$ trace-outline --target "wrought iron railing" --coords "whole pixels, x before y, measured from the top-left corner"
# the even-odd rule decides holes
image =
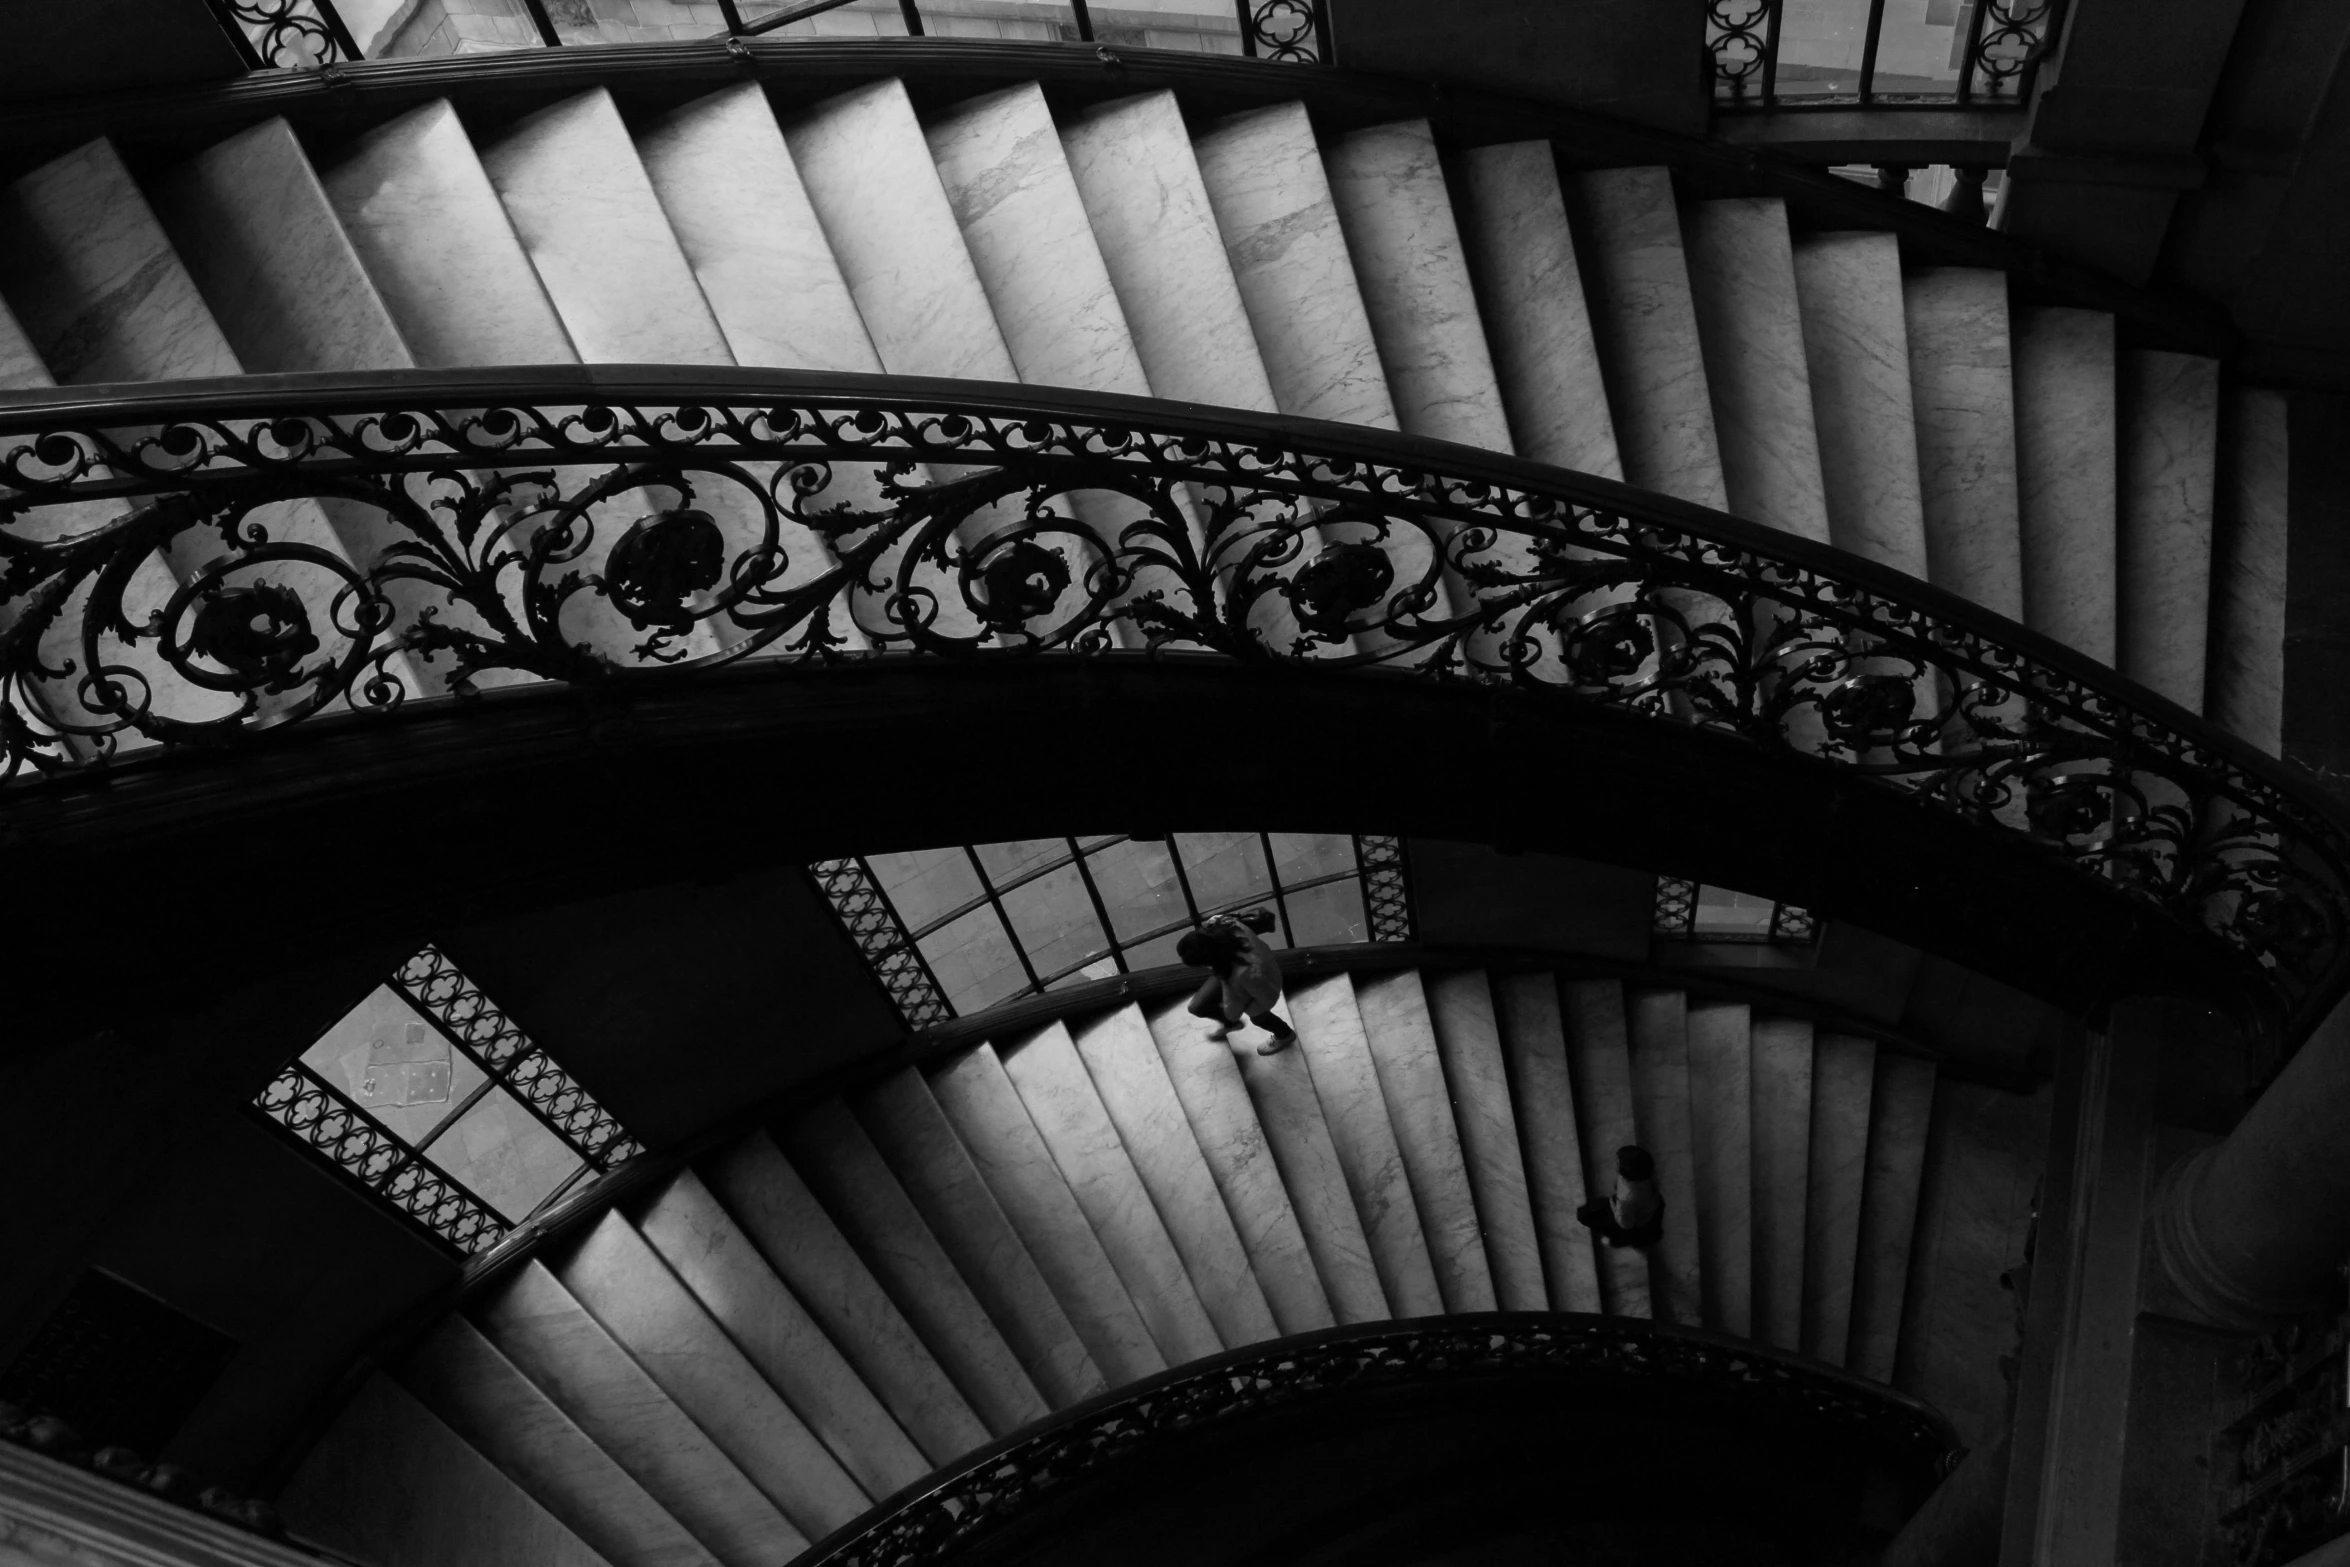
[[[1707,0],[1707,59],[1717,108],[1762,109],[1812,105],[2013,107],[2028,100],[2040,64],[2056,45],[2065,0],[1858,0],[1790,6],[1789,0]],[[1892,59],[1886,49],[1888,7],[1904,12],[1905,58]]]
[[[368,58],[334,0],[207,0],[250,69],[310,69]],[[1333,59],[1328,0],[1232,0],[1227,47],[1246,57],[1289,63],[1328,63]],[[489,47],[523,47],[647,41],[639,33],[678,38],[675,25],[651,29],[604,21],[581,0],[503,0],[527,36],[473,40]],[[715,38],[753,38],[848,8],[859,0],[714,0],[721,26],[703,32]],[[1111,23],[1098,25],[1088,0],[1061,0],[1029,6],[1063,41],[1098,44],[1142,43],[1146,29]],[[966,9],[954,0],[894,0],[895,17],[908,37],[925,37],[962,18]],[[1218,22],[1217,0],[1205,0],[1197,14],[1152,10],[1151,19],[1172,26]],[[461,8],[460,17],[471,18],[496,9],[476,1]],[[661,14],[673,15],[680,7],[664,3]]]
[[[1542,1313],[1488,1313],[1338,1328],[1220,1355],[1103,1395],[981,1450],[815,1544],[793,1567],[921,1567],[944,1559],[1082,1485],[1151,1458],[1157,1441],[1380,1388],[1494,1378],[1557,1378],[1575,1385],[1709,1400],[1728,1415],[1785,1420],[1792,1441],[1842,1440],[1930,1482],[1959,1452],[1953,1431],[1929,1406],[1877,1384],[1745,1341],[1641,1319]]]
[[[172,750],[267,743],[276,731],[377,721],[415,704],[533,680],[649,687],[750,658],[818,668],[875,660],[1192,659],[1485,687],[1707,731],[1883,787],[2072,870],[2225,947],[2268,982],[2292,1028],[2306,1028],[2350,976],[2350,823],[2284,768],[2093,662],[1949,594],[1833,550],[1611,482],[1391,433],[1044,389],[738,369],[559,368],[270,378],[24,394],[0,418],[0,780],[70,779]]]
[[[2297,1559],[2350,1531],[2350,1319],[2338,1314],[2295,1322],[2254,1342],[2236,1369],[2248,1390],[2223,1411],[2219,1430],[2216,1510],[2222,1538],[2234,1567],[2262,1567]]]

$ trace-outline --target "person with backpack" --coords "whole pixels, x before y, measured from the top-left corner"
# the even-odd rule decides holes
[[[1210,970],[1189,1004],[1189,1012],[1214,1024],[1210,1034],[1218,1038],[1245,1018],[1274,1036],[1257,1050],[1260,1055],[1273,1055],[1287,1048],[1297,1038],[1292,1027],[1272,1010],[1282,995],[1281,976],[1275,954],[1262,937],[1276,925],[1273,910],[1258,907],[1234,916],[1209,918],[1179,940],[1175,954],[1183,964]]]

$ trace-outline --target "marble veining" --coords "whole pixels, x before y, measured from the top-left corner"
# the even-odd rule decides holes
[[[1063,152],[1152,392],[1163,398],[1263,412],[1275,412],[1275,399],[1216,221],[1181,112],[1172,92],[1163,91],[1092,106],[1066,119],[1060,131]]]
[[[1814,1048],[1812,1023],[1794,1018],[1757,1017],[1750,1027],[1752,1138],[1752,1274],[1753,1334],[1760,1340],[1791,1351],[1800,1351],[1802,1341]]]
[[[2031,308],[2014,312],[2015,437],[2025,624],[2105,664],[2114,662],[2116,611],[2116,373],[2113,318],[2106,313],[2062,308]]]
[[[1575,1215],[1592,1191],[1585,1178],[1585,1153],[1558,985],[1549,973],[1503,975],[1493,985],[1500,1037],[1508,1055],[1520,1142],[1524,1155],[1532,1215],[1540,1231],[1549,1298],[1553,1309],[1585,1312],[1602,1310],[1601,1263],[1591,1237]]]
[[[764,1133],[754,1133],[713,1157],[694,1181],[677,1178],[639,1219],[647,1234],[724,1322],[735,1312],[735,1281],[754,1276],[749,1257],[737,1268],[725,1226],[732,1226],[757,1251],[789,1299],[846,1361],[850,1372],[934,1467],[987,1442],[989,1432],[797,1173]],[[822,1434],[846,1426],[861,1434],[843,1439],[844,1458],[859,1476],[888,1470],[899,1461],[886,1434],[871,1430],[873,1419],[825,1370],[823,1387],[806,1389],[787,1377],[777,1384]],[[763,1366],[776,1343],[797,1343],[798,1326],[777,1310],[740,1341]],[[699,1206],[705,1195],[725,1205],[714,1215]],[[811,1374],[804,1362],[795,1375]]]
[[[1695,1000],[1686,1009],[1688,1095],[1705,1325],[1744,1337],[1752,1332],[1752,1233],[1753,1128],[1751,1014],[1745,1004]]]
[[[2272,755],[2281,751],[2286,577],[2288,450],[2285,396],[2269,390],[2244,388],[2229,394],[2223,520],[2215,539],[2212,571],[2214,594],[2205,713],[2213,722]]]
[[[1792,249],[1784,203],[1776,198],[1730,198],[1695,203],[1686,222],[1687,265],[1729,507],[1736,514],[1803,537],[1829,542],[1830,529]]]
[[[1870,1112],[1877,1051],[1873,1041],[1853,1035],[1822,1033],[1816,1037],[1813,1062],[1801,1352],[1834,1365],[1846,1364],[1852,1293],[1866,1177]]]
[[[737,364],[878,374],[882,366],[760,84],[745,82],[684,105],[643,130],[635,141],[647,178]]]
[[[1383,1093],[1351,977],[1341,973],[1295,987],[1289,999],[1304,1059],[1393,1316],[1412,1317],[1440,1314],[1446,1309],[1389,1109]]]
[[[398,1380],[434,1414],[614,1567],[716,1567],[712,1553],[462,1316],[451,1315],[394,1368]]]
[[[1458,970],[1424,976],[1428,1008],[1498,1309],[1515,1311],[1551,1309],[1548,1296],[1490,983],[1483,970]]]
[[[2121,383],[2118,664],[2122,673],[2199,714],[2204,698],[2219,410],[2218,360],[2188,355],[2132,349],[2122,358]]]
[[[1053,1408],[1066,1407],[1107,1385],[1090,1341],[1075,1320],[1079,1307],[1064,1294],[1009,1210],[1004,1192],[986,1178],[932,1088],[909,1068],[857,1094],[853,1103],[858,1118],[925,1222]]]
[[[1001,1436],[1049,1412],[1050,1405],[855,1117],[836,1099],[809,1109],[780,1131],[779,1141],[793,1168],[807,1180],[858,1255],[993,1436]],[[772,1263],[793,1232],[780,1230],[761,1242]],[[740,1194],[721,1183],[733,1211],[751,1221]],[[1042,1305],[1059,1315],[1047,1292]]]
[[[496,1347],[727,1567],[760,1567],[780,1553],[805,1549],[808,1540],[627,1354],[538,1260],[532,1259],[471,1314]]]
[[[1209,127],[1193,144],[1200,172],[1280,413],[1397,429],[1395,410],[1314,133],[1303,104],[1289,103],[1234,115]]]
[[[1616,480],[1623,474],[1603,373],[1555,161],[1548,142],[1530,141],[1470,148],[1461,155],[1468,248],[1480,300],[1488,319],[1493,359],[1517,453],[1534,460]]]
[[[1152,1041],[1281,1335],[1290,1335],[1333,1325],[1336,1319],[1268,1137],[1227,1041],[1210,1036],[1207,1024],[1176,1003],[1153,1010],[1148,1019]]]
[[[346,233],[418,364],[432,369],[476,365],[572,363],[579,357],[451,104],[439,99],[364,134],[346,159],[320,175]]]
[[[1623,987],[1610,979],[1560,982],[1558,992],[1588,1196],[1606,1197],[1612,1190],[1617,1149],[1639,1141],[1630,1060],[1628,1025]],[[1655,1314],[1648,1262],[1639,1252],[1591,1246],[1587,1231],[1575,1230],[1594,1257],[1603,1308],[1608,1314],[1646,1318]],[[1546,1216],[1537,1215],[1544,1224],[1546,1255],[1565,1240],[1554,1236]],[[1574,1222],[1571,1210],[1563,1220]]]
[[[1904,296],[1930,581],[2013,619],[2023,615],[2022,568],[2018,515],[2013,381],[2006,275],[1993,269],[1927,268],[1907,275]]]
[[[763,1261],[753,1244],[691,1169],[679,1172],[632,1215],[637,1230],[790,1409],[851,1477],[867,1499],[879,1499],[920,1478],[931,1466],[845,1359],[840,1348]]]
[[[684,1415],[807,1537],[814,1540],[856,1517],[875,1499],[858,1486],[630,1223],[617,1212],[608,1212],[579,1244],[556,1255],[554,1270],[561,1283]]]
[[[1898,238],[1890,233],[1836,232],[1803,236],[1793,244],[1793,259],[1830,537],[1835,546],[1923,579],[1928,574],[1925,525]]]
[[[1874,1076],[1868,1158],[1855,1264],[1847,1367],[1861,1375],[1883,1382],[1893,1381],[1923,1168],[1936,1089],[1933,1064],[1914,1057],[1880,1051]]]
[[[1166,1368],[1167,1361],[1034,1124],[992,1046],[983,1044],[933,1072],[928,1080],[932,1093],[1022,1243],[1064,1308],[1080,1340],[1113,1387]]]
[[[1662,1240],[1648,1253],[1652,1301],[1657,1317],[1683,1325],[1702,1325],[1705,1319],[1700,1228],[1705,1193],[1696,1178],[1691,1111],[1688,1007],[1685,992],[1671,991],[1631,991],[1626,998],[1633,1105],[1639,1143],[1653,1155],[1666,1205]]]
[[[1010,382],[1020,379],[903,86],[893,78],[861,87],[821,103],[783,127],[790,154],[884,369],[889,373]]]
[[[1579,177],[1593,274],[1589,280],[1626,482],[1720,510],[1728,500],[1677,208],[1668,170],[1652,167],[1593,171]]]
[[[1003,1067],[1066,1183],[1167,1363],[1174,1366],[1225,1348],[1208,1317],[1159,1214],[1064,1025],[1057,1022],[1002,1057]]]
[[[1509,423],[1432,129],[1422,118],[1370,127],[1341,136],[1324,158],[1333,201],[1371,323],[1399,423],[1408,432],[1506,453],[1513,451]]]
[[[1494,1311],[1496,1296],[1427,996],[1418,970],[1405,970],[1359,979],[1355,998],[1382,1093],[1417,1206],[1421,1228],[1447,1312]]]

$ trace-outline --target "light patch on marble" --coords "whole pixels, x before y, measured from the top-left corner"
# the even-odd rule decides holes
[[[1687,263],[1729,508],[1736,514],[1798,536],[1828,543],[1830,531],[1801,310],[1784,202],[1776,198],[1730,198],[1698,202],[1689,211],[1686,226]]]
[[[713,1553],[466,1319],[453,1314],[393,1368],[398,1379],[429,1410],[614,1567],[712,1567]]]
[[[836,1099],[811,1108],[778,1131],[780,1148],[817,1197],[863,1263],[992,1436],[1000,1436],[1046,1414],[1051,1407],[861,1125]],[[712,1171],[718,1191],[782,1272],[779,1248],[790,1243],[790,1235],[765,1235],[720,1167]],[[907,1411],[902,1393],[894,1406],[917,1432],[922,1426]],[[1059,1315],[1047,1292],[1044,1304]]]
[[[1277,1337],[1280,1330],[1139,1007],[1128,1005],[1071,1029],[1076,1052],[1224,1348],[1236,1348]],[[1007,1063],[1018,1080],[1018,1057]],[[1236,1079],[1232,1089],[1246,1098]]]
[[[2114,662],[2116,611],[2116,373],[2113,318],[2106,313],[2062,308],[2032,308],[2014,313],[2015,436],[2025,624],[2105,664]]]
[[[1324,158],[1334,204],[1370,320],[1399,425],[1407,432],[1506,453],[1513,451],[1509,424],[1432,128],[1423,118],[1364,128],[1339,137]]]
[[[1174,93],[1163,91],[1096,105],[1067,118],[1060,131],[1062,147],[1100,254],[1154,396],[1266,413],[1275,411],[1274,396]]]
[[[1745,1004],[1697,1000],[1686,1007],[1688,1100],[1705,1325],[1741,1337],[1752,1337],[1753,1203],[1753,1129],[1751,1015]]]
[[[1579,181],[1592,269],[1589,284],[1626,482],[1719,510],[1729,504],[1677,208],[1668,169],[1650,167],[1589,171]]]
[[[55,383],[39,353],[16,319],[4,299],[0,299],[0,392],[49,388]]]
[[[291,1534],[351,1559],[388,1567],[443,1567],[463,1561],[525,1561],[550,1567],[607,1567],[607,1561],[388,1377],[370,1375],[273,1501]]]
[[[2229,393],[2225,468],[2212,566],[2213,602],[2205,713],[2214,723],[2273,756],[2281,749],[2287,541],[2288,445],[2284,394],[2245,387]]]
[[[2006,275],[1996,270],[1943,267],[1909,273],[1904,294],[1930,581],[2013,619],[2023,616],[2022,563],[2019,531],[2013,374]]]
[[[1427,997],[1419,971],[1408,969],[1357,980],[1356,1002],[1446,1312],[1456,1313],[1496,1310],[1496,1294]]]
[[[818,1539],[862,1513],[872,1500],[791,1409],[716,1321],[623,1215],[609,1211],[576,1246],[557,1253],[553,1267],[558,1279],[666,1395],[805,1536]]]
[[[664,214],[738,364],[878,374],[882,368],[761,85],[749,81],[688,103],[644,129],[635,147]]]
[[[363,134],[342,162],[321,172],[321,181],[348,235],[419,366],[572,364],[579,357],[452,105],[439,99]]]
[[[288,122],[281,116],[229,137],[166,172],[150,186],[159,216],[246,372],[407,369],[415,362]]]
[[[1534,1311],[1551,1309],[1529,1194],[1491,987],[1483,970],[1432,972],[1424,976],[1427,1002],[1496,1303],[1501,1310]]]
[[[1078,1205],[1168,1365],[1175,1365],[1218,1352],[1223,1346],[1159,1214],[1064,1025],[1056,1023],[1001,1057],[1003,1067]]]
[[[1193,142],[1200,172],[1280,413],[1391,429],[1398,428],[1395,409],[1314,132],[1302,103],[1287,103],[1231,116],[1212,125]]]
[[[1638,1142],[1627,1015],[1623,987],[1614,980],[1561,981],[1558,992],[1585,1175],[1584,1193],[1605,1198],[1612,1192],[1618,1148]],[[1575,1233],[1594,1257],[1602,1307],[1610,1315],[1647,1318],[1655,1314],[1648,1260],[1638,1251],[1591,1245],[1589,1233],[1576,1224]],[[1546,1218],[1540,1214],[1547,1252],[1565,1243],[1554,1239]],[[1564,1222],[1574,1223],[1571,1209]]]
[[[856,1115],[934,1235],[1047,1400],[1058,1409],[1115,1384],[1115,1375],[1098,1363],[1067,1299],[1057,1291],[1045,1258],[1037,1257],[945,1109],[920,1075],[908,1069],[869,1087],[853,1100]]]
[[[1799,1019],[1763,1016],[1754,1018],[1750,1027],[1752,1136],[1752,1336],[1784,1350],[1802,1350],[1808,1194],[1810,1176],[1814,1041],[1812,1023]]]
[[[1148,1018],[1152,1041],[1281,1335],[1292,1335],[1334,1325],[1336,1319],[1268,1135],[1228,1041],[1210,1035],[1208,1022],[1190,1015],[1180,1002],[1155,1009]]]
[[[0,287],[22,328],[37,346],[49,373],[61,384],[232,376],[242,373],[241,365],[138,186],[110,143],[101,138],[61,155],[0,190]]]
[[[1705,1195],[1697,1180],[1692,1119],[1688,1003],[1683,991],[1631,991],[1625,998],[1637,1142],[1653,1155],[1665,1204],[1662,1240],[1648,1252],[1652,1303],[1658,1318],[1691,1327],[1704,1324],[1706,1299],[1702,1278],[1702,1205]]]
[[[1814,1043],[1804,1253],[1802,1353],[1836,1366],[1846,1364],[1854,1277],[1867,1170],[1869,1125],[1877,1051],[1874,1042],[1857,1036],[1820,1032]]]
[[[1929,567],[1898,238],[1890,233],[1834,232],[1803,236],[1794,243],[1793,258],[1830,536],[1837,547],[1923,579]]]
[[[1112,1388],[1165,1369],[1167,1363],[1135,1303],[1051,1154],[991,1045],[982,1045],[932,1071],[927,1080],[933,1096],[1023,1245],[1062,1306],[1083,1345]]]
[[[1892,1382],[1901,1333],[1910,1254],[1936,1090],[1935,1071],[1930,1061],[1880,1051],[1874,1076],[1865,1187],[1860,1217],[1846,1366],[1855,1373],[1882,1382]]]
[[[1499,1033],[1509,1061],[1518,1132],[1524,1155],[1532,1214],[1540,1236],[1551,1309],[1594,1313],[1613,1303],[1602,1285],[1602,1252],[1575,1215],[1594,1188],[1586,1181],[1586,1157],[1567,1042],[1568,1021],[1554,976],[1546,972],[1504,975],[1493,982]],[[1604,1198],[1609,1186],[1596,1187]]]
[[[763,1567],[781,1553],[803,1551],[811,1538],[792,1523],[596,1321],[539,1260],[532,1259],[469,1313],[494,1345],[727,1567]]]
[[[762,1259],[753,1244],[691,1169],[679,1172],[631,1216],[639,1232],[765,1380],[870,1499],[879,1499],[920,1478],[931,1466],[814,1319]]]
[[[1019,378],[904,88],[894,79],[863,86],[823,102],[784,125],[785,138],[806,192],[887,373],[1009,382]]]
[[[1601,364],[1554,157],[1547,141],[1528,141],[1471,148],[1462,153],[1468,249],[1480,299],[1489,322],[1493,361],[1517,453],[1530,459],[1615,480],[1623,475]]]
[[[2194,356],[2134,349],[2121,357],[2121,388],[2118,667],[2122,673],[2193,712],[2201,713],[2205,684],[2219,413],[2218,360]]]

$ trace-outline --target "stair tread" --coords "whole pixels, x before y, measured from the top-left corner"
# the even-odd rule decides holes
[[[1358,981],[1355,999],[1443,1305],[1449,1313],[1496,1310],[1496,1296],[1452,1102],[1441,1063],[1428,999],[1417,970],[1403,970]]]
[[[1851,1307],[1867,1166],[1870,1111],[1877,1050],[1873,1042],[1859,1036],[1822,1032],[1815,1039],[1806,1227],[1802,1352],[1837,1366],[1847,1363]]]
[[[1586,1199],[1606,1200],[1612,1193],[1617,1149],[1639,1140],[1630,1062],[1629,1025],[1623,985],[1611,980],[1561,981],[1560,1004],[1584,1163]],[[1648,1260],[1636,1250],[1591,1246],[1604,1310],[1613,1315],[1648,1317],[1655,1313]]]
[[[1649,1252],[1652,1309],[1657,1318],[1685,1325],[1700,1325],[1704,1321],[1697,1185],[1690,1114],[1687,999],[1682,991],[1633,991],[1626,996],[1636,1140],[1653,1155],[1665,1204],[1662,1239]]]
[[[1464,970],[1430,976],[1427,997],[1481,1234],[1499,1310],[1532,1311],[1551,1309],[1528,1190],[1528,1183],[1488,976],[1482,971]],[[1598,1310],[1596,1289],[1591,1300],[1579,1309]]]
[[[2017,489],[2025,624],[2107,664],[2114,663],[2118,606],[2117,481],[2118,418],[2114,319],[2104,313],[2058,308],[2019,309],[2013,315]]]
[[[1924,515],[1898,238],[1890,233],[1841,232],[1805,235],[1795,243],[1793,257],[1831,540],[1837,547],[1923,579],[1927,571]]]
[[[1751,1029],[1753,1216],[1753,1337],[1788,1351],[1802,1351],[1811,1153],[1814,1035],[1810,1022],[1782,1017],[1756,1017]]]
[[[1868,1165],[1859,1228],[1847,1367],[1862,1376],[1890,1384],[1895,1376],[1910,1256],[1935,1095],[1935,1071],[1931,1062],[1883,1051],[1877,1058],[1870,1122]]]
[[[1566,1051],[1565,1023],[1556,981],[1547,971],[1501,976],[1493,986],[1496,1022],[1509,1067],[1514,1117],[1524,1159],[1531,1214],[1538,1230],[1548,1296],[1553,1310],[1597,1312],[1603,1308],[1599,1266],[1590,1233],[1575,1216],[1589,1195],[1576,1091]],[[1632,1301],[1607,1299],[1606,1308],[1624,1314]]]
[[[2023,612],[2015,459],[2014,393],[2005,273],[1984,269],[1936,266],[1905,274],[1904,291],[1930,581],[2007,616],[2020,619]]]
[[[1741,516],[1803,537],[1827,543],[1830,533],[1808,365],[1785,204],[1779,198],[1727,198],[1698,202],[1689,209],[1686,227],[1687,261],[1729,510]]]
[[[1704,1324],[1744,1338],[1752,1333],[1752,1225],[1753,1137],[1751,1011],[1744,1003],[1692,1002],[1685,1007],[1690,1131]]]
[[[2199,715],[2204,703],[2217,462],[2220,364],[2213,358],[2132,348],[2119,360],[2120,408],[2116,666],[2125,675]]]

